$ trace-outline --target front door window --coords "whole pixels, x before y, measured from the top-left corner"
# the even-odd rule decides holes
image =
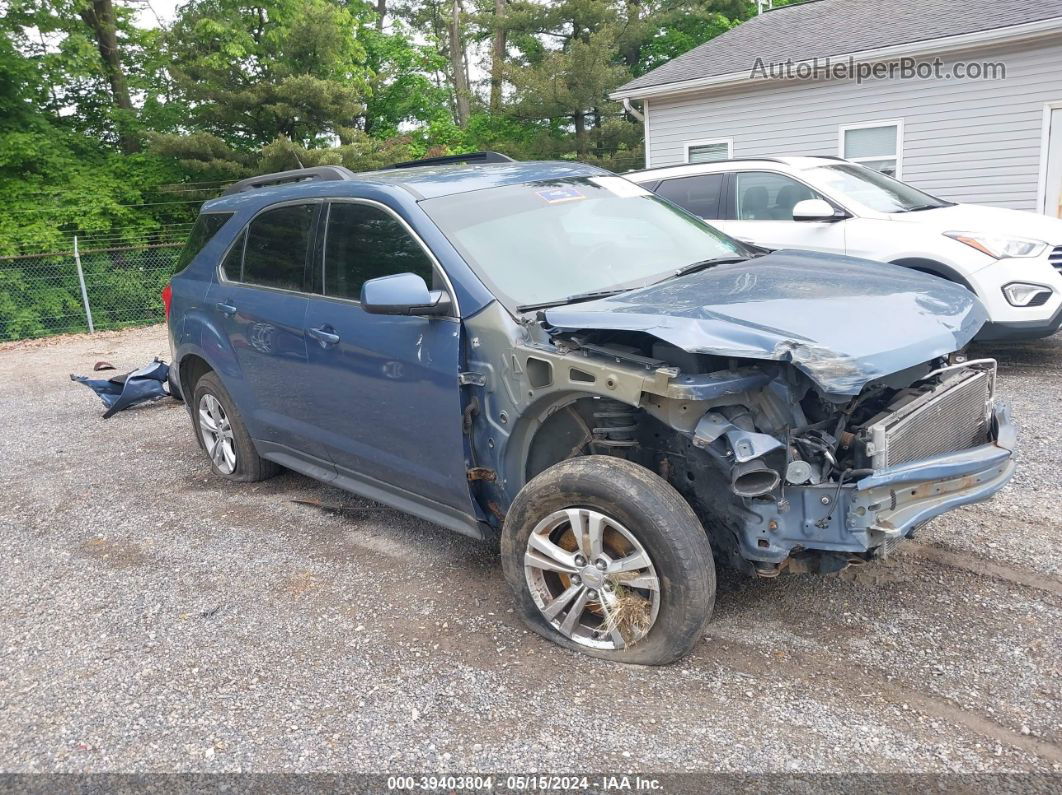
[[[808,199],[822,199],[822,196],[804,184],[784,175],[771,172],[736,172],[735,183],[736,219],[744,221],[793,221],[793,209],[798,202]]]
[[[335,203],[330,206],[327,223],[322,292],[326,295],[354,300],[359,300],[361,285],[366,281],[378,277],[408,272],[420,275],[431,288],[433,281],[433,269],[431,261],[424,249],[410,236],[402,224],[390,214],[372,205],[357,203]]]

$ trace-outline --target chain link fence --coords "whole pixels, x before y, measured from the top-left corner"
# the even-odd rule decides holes
[[[138,240],[123,240],[119,237],[71,238],[68,251],[0,257],[0,342],[61,334],[160,323],[164,318],[161,291],[175,271],[188,226],[180,225]]]

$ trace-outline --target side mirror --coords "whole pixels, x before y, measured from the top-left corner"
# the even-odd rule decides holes
[[[829,203],[822,199],[808,199],[798,202],[793,208],[792,214],[795,221],[831,221],[840,220],[843,216],[836,211]]]
[[[444,291],[438,290],[430,291],[423,278],[413,273],[402,273],[368,280],[362,284],[360,299],[362,307],[367,313],[389,315],[449,315],[451,311],[451,303],[448,294]]]

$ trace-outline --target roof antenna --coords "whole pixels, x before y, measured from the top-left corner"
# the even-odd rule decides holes
[[[291,152],[298,165],[300,169],[304,169],[306,167],[302,163],[297,154],[293,149]]]

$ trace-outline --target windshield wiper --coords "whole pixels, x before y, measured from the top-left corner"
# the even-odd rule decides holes
[[[630,287],[579,293],[563,298],[550,301],[517,306],[517,311],[522,312],[526,312],[573,304],[585,301],[608,297],[629,291],[636,288]]]
[[[719,265],[745,262],[751,257],[729,256],[721,256],[698,261],[684,266],[676,270],[667,276],[660,280],[660,282],[684,276],[712,267]]]
[[[609,297],[641,288],[649,285],[641,284],[630,287],[618,288],[580,293],[551,301],[517,306],[517,311],[526,312],[573,304],[586,301]],[[750,257],[728,256],[721,256],[695,262],[677,269],[664,278],[650,284],[655,284],[690,274],[716,265],[737,263],[747,261]]]

